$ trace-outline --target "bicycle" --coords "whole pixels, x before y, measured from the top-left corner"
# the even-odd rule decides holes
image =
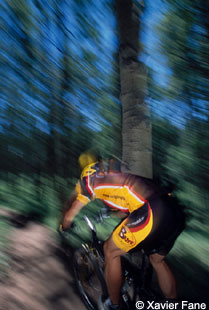
[[[74,278],[80,295],[88,310],[94,310],[98,309],[98,301],[99,297],[105,298],[108,296],[106,283],[104,276],[104,264],[103,243],[97,236],[96,228],[90,219],[86,216],[84,216],[85,223],[90,229],[92,237],[90,242],[82,242],[81,246],[74,251],[72,259],[72,265]],[[149,261],[148,255],[142,250],[134,249],[131,254],[128,254],[122,257],[122,264],[124,275],[124,283],[121,292],[121,306],[123,310],[132,309],[136,309],[136,303],[140,301],[146,303],[147,300],[162,300],[162,296],[159,295],[159,293],[154,291],[152,287],[152,267]]]

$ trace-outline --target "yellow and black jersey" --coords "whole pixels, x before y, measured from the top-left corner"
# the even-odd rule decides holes
[[[78,200],[86,204],[95,199],[100,199],[111,208],[127,213],[127,217],[116,227],[112,234],[113,240],[117,247],[125,252],[129,251],[141,243],[141,246],[148,251],[151,249],[158,247],[157,251],[163,255],[169,252],[179,232],[176,233],[175,210],[170,207],[160,198],[159,189],[152,181],[141,177],[122,172],[116,169],[103,169],[100,164],[96,162],[86,167],[83,171],[80,179],[76,186]],[[164,242],[166,236],[170,236],[168,243]],[[156,194],[158,198],[156,200]]]
[[[76,186],[78,194],[77,199],[85,204],[86,204],[92,200],[97,199],[101,200],[110,207],[117,209],[121,211],[130,213],[144,205],[147,198],[153,193],[154,189],[152,182],[131,174],[123,173],[119,171],[111,170],[107,171],[101,170],[99,163],[93,163],[85,168],[82,173],[80,180]]]

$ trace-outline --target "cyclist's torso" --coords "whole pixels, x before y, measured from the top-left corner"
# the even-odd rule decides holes
[[[129,251],[141,243],[141,246],[148,251],[155,249],[160,250],[161,255],[166,255],[172,247],[174,242],[180,231],[178,228],[179,216],[176,216],[175,205],[170,205],[167,194],[159,189],[152,181],[138,176],[109,169],[105,172],[105,170],[101,170],[97,162],[82,171],[81,179],[77,185],[77,190],[78,194],[77,199],[86,204],[92,200],[96,199],[100,199],[110,207],[124,212],[131,213],[114,229],[112,236],[113,240],[117,247],[126,252]]]
[[[139,208],[143,205],[147,198],[149,198],[156,190],[156,188],[152,181],[133,175],[125,173],[113,171],[109,172],[101,172],[95,163],[95,166],[90,167],[96,171],[93,174],[92,171],[89,174],[87,168],[85,175],[81,178],[80,183],[80,192],[77,199],[86,203],[93,199],[99,199],[101,200],[110,207],[117,209],[121,211],[130,213]]]

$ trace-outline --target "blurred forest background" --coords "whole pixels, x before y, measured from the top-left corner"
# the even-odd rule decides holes
[[[0,107],[1,111],[0,130],[1,147],[0,152],[0,200],[1,208],[7,208],[29,215],[55,229],[57,225],[61,206],[69,194],[79,176],[78,157],[84,151],[91,149],[104,156],[111,153],[121,158],[122,148],[122,109],[120,98],[118,29],[114,1],[73,0],[69,1],[37,0],[5,0],[0,2]],[[173,260],[177,266],[181,263],[188,291],[196,294],[199,286],[199,296],[207,297],[209,266],[208,258],[209,220],[208,204],[209,200],[209,129],[209,1],[205,0],[171,0],[154,1],[146,0],[145,4],[136,1],[142,11],[139,42],[141,47],[140,60],[146,66],[147,82],[146,101],[151,110],[152,120],[153,170],[155,181],[159,184],[175,186],[175,193],[186,206],[189,217],[186,230],[179,239],[171,254]],[[0,247],[4,246],[8,226],[1,220],[0,237]],[[4,259],[0,251],[0,264]]]

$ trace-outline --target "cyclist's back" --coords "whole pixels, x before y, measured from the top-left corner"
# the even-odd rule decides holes
[[[150,180],[134,175],[126,173],[123,173],[118,170],[109,170],[105,171],[102,169],[100,164],[96,162],[90,165],[83,171],[81,175],[80,186],[80,196],[77,198],[83,201],[85,198],[90,199],[98,199],[102,200],[112,208],[116,208],[124,212],[128,212],[130,213],[137,209],[144,204],[147,199],[159,191],[159,188]]]
[[[146,222],[150,222],[150,228],[142,238],[140,242],[146,239],[141,245],[146,245],[157,241],[162,241],[170,235],[175,236],[172,241],[174,242],[178,234],[182,229],[184,220],[184,216],[183,212],[173,197],[170,197],[168,191],[157,186],[152,180],[131,174],[121,172],[118,162],[113,161],[111,162],[96,162],[87,166],[83,171],[81,175],[78,199],[83,202],[86,203],[93,199],[100,199],[111,208],[120,210],[129,214],[129,230],[136,231],[142,229]],[[139,225],[133,229],[132,226],[133,222],[137,222]],[[170,242],[170,247],[174,244]]]

